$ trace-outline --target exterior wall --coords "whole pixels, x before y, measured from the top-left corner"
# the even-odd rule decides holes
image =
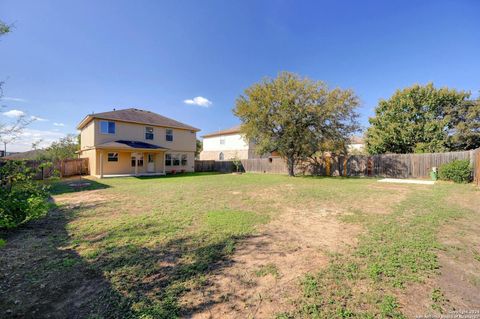
[[[218,161],[220,153],[224,153],[224,160],[230,160],[236,157],[239,159],[249,159],[249,150],[228,150],[224,151],[202,151],[200,154],[200,160],[214,160]]]
[[[80,135],[81,145],[80,149],[82,150],[91,148],[95,146],[95,125],[94,121],[92,121],[82,129]]]
[[[260,156],[255,151],[255,142],[246,142],[242,135],[238,134],[231,134],[222,136],[208,137],[203,139],[203,149],[200,155],[200,160],[219,160],[220,154],[222,152],[224,156],[224,160],[230,160],[236,157],[240,159],[246,159],[267,158],[270,156]],[[221,139],[225,140],[225,144],[220,144]]]
[[[243,137],[239,134],[232,134],[228,135],[209,137],[203,139],[203,151],[221,151],[244,150],[248,150],[249,146]],[[220,141],[223,139],[225,143],[221,145]]]
[[[90,150],[82,151],[79,156],[81,158],[88,158],[89,172],[90,175],[97,175],[96,170],[97,165],[96,156],[96,150],[92,149]]]
[[[128,151],[100,150],[96,150],[96,159],[98,163],[95,175],[99,176],[101,172],[100,165],[100,157],[102,157],[103,167],[103,175],[128,174],[135,174],[135,167],[131,167],[131,162],[132,152]],[[148,172],[147,168],[148,166],[148,154],[154,154],[155,158],[154,163],[154,173],[162,173],[163,171],[164,156],[165,152],[157,152],[153,153],[147,152],[135,152],[143,154],[143,166],[139,166],[137,171],[139,174]],[[108,162],[108,152],[118,152],[118,162]]]
[[[101,144],[118,140],[127,140],[140,141],[160,146],[177,151],[190,151],[195,152],[196,148],[196,133],[193,131],[178,129],[173,128],[173,142],[166,141],[166,128],[164,127],[152,126],[118,121],[114,121],[116,124],[115,134],[102,134],[100,131],[100,119],[94,119],[95,125],[94,124],[95,132],[95,145]],[[145,127],[153,127],[154,131],[154,140],[149,140],[145,139]]]
[[[171,151],[167,151],[166,154],[171,154],[173,155],[178,154],[180,157],[183,153],[187,155],[187,165],[183,166],[181,165],[173,166],[165,166],[165,171],[168,173],[174,170],[178,172],[184,170],[182,171],[188,172],[192,172],[194,171],[195,157],[195,152],[183,152]]]

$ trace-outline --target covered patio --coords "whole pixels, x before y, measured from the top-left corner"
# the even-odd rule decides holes
[[[96,147],[97,173],[100,178],[109,177],[144,176],[154,176],[165,175],[165,153],[168,149],[160,146],[144,142],[134,141],[120,140],[101,144]]]

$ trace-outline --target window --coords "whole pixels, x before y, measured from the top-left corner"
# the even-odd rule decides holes
[[[146,127],[145,130],[145,139],[148,140],[153,140],[154,138],[154,132],[153,127]]]
[[[180,165],[180,161],[179,156],[180,155],[177,154],[173,155],[173,166],[178,166]]]
[[[108,162],[118,162],[118,153],[108,153]]]
[[[171,154],[166,154],[165,157],[165,165],[167,166],[171,166],[172,164],[172,158]]]
[[[225,137],[220,137],[220,144],[223,145],[225,144]]]
[[[139,167],[143,167],[143,155],[132,155],[131,160],[131,166],[134,167],[135,167],[135,161],[137,162],[137,166]]]
[[[101,133],[104,134],[115,134],[115,122],[105,121],[101,121],[100,124]]]
[[[173,130],[171,129],[166,129],[166,141],[173,141]]]
[[[219,160],[223,161],[224,159],[224,154],[222,151],[219,155]]]
[[[186,166],[187,164],[187,156],[186,154],[182,154],[181,157],[181,164],[182,166]]]

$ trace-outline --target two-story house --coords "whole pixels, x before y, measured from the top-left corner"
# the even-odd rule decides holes
[[[162,175],[169,172],[194,171],[194,165],[196,146],[196,133],[199,129],[152,112],[132,108],[87,115],[79,124],[77,128],[80,132],[81,142],[79,154],[81,158],[88,158],[90,174],[99,177],[139,175]]]
[[[228,129],[217,131],[203,136],[203,148],[200,154],[200,160],[230,160],[234,158],[243,159],[247,159],[262,158],[255,151],[255,145],[252,141],[248,141],[240,132],[240,125]]]
[[[278,153],[274,151],[270,154],[260,155],[255,151],[256,146],[253,141],[248,141],[241,132],[240,125],[237,126],[207,134],[203,136],[203,148],[200,154],[200,160],[218,160],[216,161],[231,160],[234,158],[243,159],[249,159],[266,158],[279,157]],[[360,152],[364,150],[364,143],[362,137],[352,136],[347,147],[349,153]]]

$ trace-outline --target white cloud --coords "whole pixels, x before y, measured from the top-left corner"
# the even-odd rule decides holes
[[[1,113],[5,116],[13,118],[18,117],[25,116],[26,114],[26,113],[20,110],[12,109],[14,110],[12,110],[5,112]]]
[[[30,119],[37,121],[49,121],[46,119],[35,116],[31,116]]]
[[[209,107],[213,103],[206,98],[199,96],[198,96],[191,99],[187,99],[183,101],[186,104],[193,105],[197,105],[203,107]]]
[[[21,102],[27,102],[27,100],[22,98],[12,97],[4,97],[1,99],[6,101]]]
[[[60,123],[54,122],[53,125],[59,127],[63,127],[66,125],[64,123]]]
[[[28,151],[32,149],[32,143],[39,141],[41,141],[37,148],[44,148],[48,146],[53,142],[58,140],[61,138],[66,136],[66,133],[49,130],[41,130],[26,128],[16,139],[7,145],[7,151],[18,152]]]

